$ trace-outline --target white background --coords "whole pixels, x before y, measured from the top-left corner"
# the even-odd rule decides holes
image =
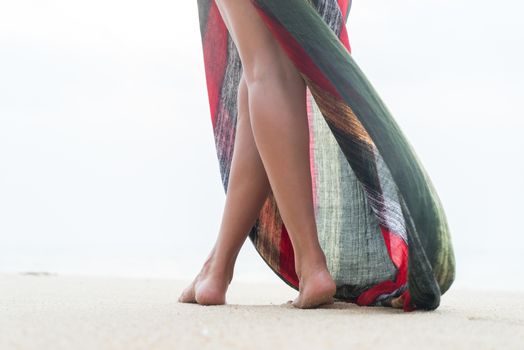
[[[0,272],[43,271],[63,273],[180,278],[194,277],[212,245],[218,229],[225,197],[220,179],[210,119],[196,1],[121,1],[117,0],[67,1],[0,0]],[[521,270],[524,265],[522,219],[524,127],[522,105],[524,94],[524,30],[520,19],[524,6],[516,1],[440,0],[416,1],[356,0],[352,6],[347,25],[353,56],[397,120],[433,180],[447,214],[457,258],[457,286],[483,288],[524,289]],[[278,280],[247,241],[239,257],[235,273],[238,280]]]

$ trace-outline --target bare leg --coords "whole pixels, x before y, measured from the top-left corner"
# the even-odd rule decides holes
[[[305,96],[306,84],[295,67],[263,22],[250,0],[216,0],[226,24],[239,52],[248,89],[249,105],[249,114],[255,143],[261,158],[282,217],[288,229],[295,254],[295,266],[300,282],[300,293],[293,305],[299,307],[314,307],[321,304],[332,302],[336,286],[327,268],[324,254],[319,243],[316,228],[312,197],[311,175],[309,168],[309,139]]]
[[[233,275],[234,265],[237,256],[247,237],[249,229],[254,225],[255,221],[270,190],[268,179],[254,141],[249,118],[248,103],[248,93],[245,80],[242,76],[239,84],[238,97],[238,111],[236,135],[226,200],[220,230],[216,242],[207,259],[201,271],[192,283],[184,290],[179,299],[180,302],[189,302],[209,305],[226,303],[225,294]]]

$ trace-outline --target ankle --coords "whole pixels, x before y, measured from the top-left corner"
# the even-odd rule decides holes
[[[210,256],[205,262],[202,271],[207,275],[217,276],[222,278],[225,277],[230,283],[233,276],[235,260],[221,259],[215,256]]]
[[[296,270],[297,276],[301,279],[315,273],[329,271],[327,265],[326,259],[323,253],[315,257],[313,257],[302,259],[296,262]]]

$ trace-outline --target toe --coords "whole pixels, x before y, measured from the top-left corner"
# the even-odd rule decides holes
[[[391,306],[395,308],[402,308],[403,306],[404,300],[404,296],[402,295],[398,297],[391,300]]]
[[[178,299],[178,302],[185,303],[195,303],[196,301],[194,294],[194,291],[193,284],[192,284],[184,290],[181,294]]]

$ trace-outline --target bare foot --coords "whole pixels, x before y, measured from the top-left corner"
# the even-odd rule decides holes
[[[300,280],[300,287],[299,296],[291,303],[294,307],[301,308],[314,308],[323,305],[335,303],[333,297],[336,291],[336,285],[326,267],[322,267],[314,270],[311,272],[304,274]]]
[[[404,295],[400,295],[400,296],[395,298],[391,300],[391,306],[395,308],[403,308],[404,300]]]
[[[177,300],[183,303],[197,303],[203,305],[219,305],[226,304],[226,299],[225,297],[227,289],[232,279],[233,271],[227,273],[219,271],[213,267],[212,260],[207,260],[199,273],[187,288],[186,287]]]
[[[177,302],[188,303],[196,303],[196,301],[194,289],[195,283],[199,275],[197,275],[197,276],[191,283],[188,287],[186,287],[179,297]]]

